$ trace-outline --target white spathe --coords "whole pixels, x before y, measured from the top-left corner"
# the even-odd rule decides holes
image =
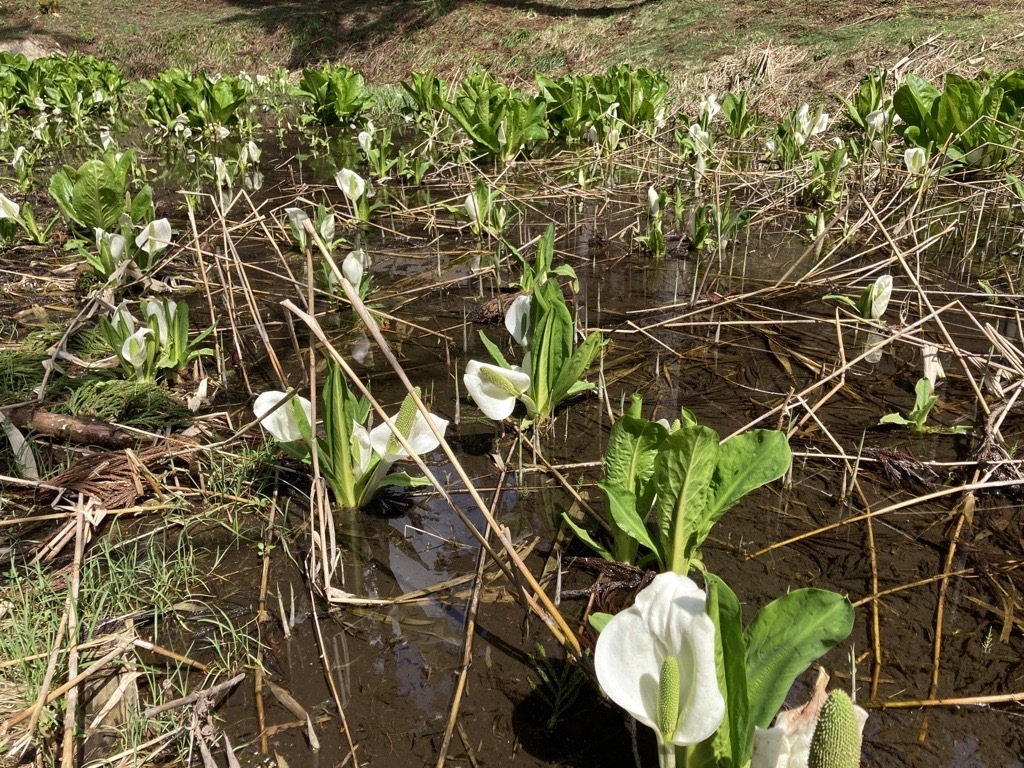
[[[372,134],[365,130],[358,133],[358,142],[364,153],[368,155],[371,151],[372,147],[373,138]]]
[[[803,706],[781,712],[777,715],[773,727],[766,729],[755,727],[753,751],[749,768],[807,768],[811,743],[822,706],[827,696],[828,675],[821,671],[812,696]],[[861,733],[869,713],[854,704],[854,712]]]
[[[391,425],[397,418],[397,414],[368,432],[371,447],[386,462],[391,463],[406,458],[410,455],[393,436]],[[409,445],[416,454],[423,455],[437,448],[440,443],[434,434],[423,414],[417,410],[411,427],[404,437]],[[430,417],[439,432],[443,437],[449,421],[431,413]]]
[[[517,297],[510,305],[506,313],[505,320],[506,328],[520,346],[527,346],[529,342],[531,295],[524,294]]]
[[[658,192],[653,185],[648,190],[648,205],[649,213],[652,217],[656,217],[660,212],[661,208],[660,203],[660,197]]]
[[[360,254],[364,253],[360,250],[350,252],[344,259],[342,263],[341,270],[344,277],[356,290],[358,290],[362,280],[364,272],[363,258]]]
[[[125,237],[116,233],[109,233],[97,227],[95,231],[97,248],[102,251],[105,246],[108,249],[111,260],[116,265],[120,263],[124,255],[127,242]]]
[[[353,476],[357,482],[367,473],[373,456],[373,452],[368,431],[363,425],[353,422],[351,431],[350,444],[352,459],[352,466]]]
[[[886,274],[881,276],[872,284],[869,305],[869,311],[871,319],[880,319],[884,314],[890,301],[893,288],[893,280],[891,275]]]
[[[137,371],[141,370],[146,361],[147,357],[146,338],[154,332],[149,328],[140,328],[126,338],[122,346],[120,354],[121,358],[132,365]]]
[[[0,220],[5,219],[10,219],[17,220],[19,216],[20,206],[16,203],[2,194],[0,194]]]
[[[301,209],[297,207],[287,207],[284,210],[287,217],[291,225],[299,232],[304,232],[303,223],[304,221],[309,219],[309,216]]]
[[[161,251],[169,245],[172,235],[172,230],[168,219],[163,218],[154,221],[145,226],[135,239],[135,243],[137,247],[152,256]]]
[[[167,343],[170,333],[170,329],[178,304],[173,300],[160,301],[151,299],[141,301],[143,314],[152,329],[155,322],[158,342],[162,349]]]
[[[660,742],[682,746],[696,744],[713,735],[725,717],[725,701],[718,687],[715,657],[715,626],[706,612],[706,594],[689,578],[673,572],[657,575],[648,587],[639,592],[633,605],[613,617],[601,632],[597,642],[594,661],[598,680],[605,694],[637,720],[654,729]],[[659,726],[659,683],[662,670],[669,656],[676,658],[679,677],[678,711],[674,717],[675,727],[670,733],[661,734]]]
[[[882,131],[887,121],[887,115],[885,110],[876,110],[869,113],[864,119],[865,124],[869,131],[875,133]]]
[[[905,150],[904,155],[905,166],[910,173],[917,174],[922,173],[925,169],[927,165],[927,156],[925,150],[920,147],[913,147]]]
[[[253,406],[254,413],[265,429],[276,439],[281,442],[294,442],[302,439],[297,420],[291,403],[286,403],[272,413],[271,410],[283,400],[288,398],[288,394],[281,391],[267,391],[258,396]],[[306,398],[296,395],[296,399],[305,413],[308,422],[312,421],[312,406],[310,401]]]
[[[467,365],[463,380],[466,389],[472,399],[489,419],[500,421],[511,415],[518,397],[529,389],[531,382],[529,374],[519,369],[507,369],[496,365],[470,360]]]
[[[338,172],[336,176],[336,183],[349,201],[354,204],[358,202],[362,197],[365,191],[365,180],[354,171],[346,168]]]

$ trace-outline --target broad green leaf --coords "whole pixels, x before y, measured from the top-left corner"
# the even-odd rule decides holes
[[[645,522],[646,511],[643,518],[639,512],[635,493],[607,479],[597,483],[606,496],[609,516],[620,533],[616,535],[616,550],[614,559],[631,564],[635,561],[636,551],[635,544],[630,548],[620,543],[619,538],[624,534],[654,552],[662,561],[662,554],[647,529]]]
[[[785,433],[774,430],[755,429],[734,436],[720,445],[706,513],[702,519],[703,538],[707,536],[715,522],[744,495],[785,475],[791,464],[791,452]]]
[[[750,724],[766,729],[784,701],[795,679],[815,661],[851,634],[855,611],[847,598],[834,592],[817,589],[799,589],[779,598],[762,608],[744,632],[748,698],[750,705]]]
[[[656,460],[654,477],[658,501],[658,524],[667,564],[675,571],[681,573],[688,567],[689,560],[695,556],[703,540],[701,533],[703,529],[702,520],[705,514],[719,449],[718,435],[710,428],[702,426],[683,427],[665,438]]]
[[[97,227],[110,232],[124,211],[124,184],[115,177],[114,171],[101,160],[89,160],[79,168],[71,194],[71,201],[76,220],[91,231]]]
[[[404,472],[387,474],[380,482],[379,487],[391,486],[410,488],[429,486],[433,483],[425,476],[411,476]]]
[[[591,614],[588,620],[591,625],[596,631],[601,632],[613,616],[610,614],[600,612],[596,612]]]

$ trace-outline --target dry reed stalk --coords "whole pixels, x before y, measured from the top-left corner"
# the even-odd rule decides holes
[[[461,701],[467,682],[469,669],[472,662],[473,641],[476,623],[476,618],[483,581],[483,575],[487,560],[487,552],[482,546],[478,552],[472,589],[468,604],[462,642],[462,648],[459,672],[456,684],[452,694],[446,726],[438,751],[437,759],[435,764],[436,768],[443,768],[446,762],[448,749],[459,714]],[[500,466],[499,477],[491,498],[491,510],[493,516],[500,500],[507,473],[506,468],[516,447],[512,446]],[[490,537],[491,530],[489,524],[484,533],[485,539]]]

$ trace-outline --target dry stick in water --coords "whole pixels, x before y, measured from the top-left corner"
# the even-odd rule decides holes
[[[881,509],[851,517],[781,541],[745,556],[745,560],[754,559],[778,549],[816,536],[823,533],[857,522],[908,508],[924,502],[959,493],[964,493],[979,490],[1024,486],[1024,479],[973,483],[943,489],[890,505]]]
[[[306,220],[303,225],[319,247],[339,281],[351,305],[365,325],[412,398],[441,447],[486,521],[493,529],[511,561],[534,593],[522,592],[525,599],[561,643],[578,656],[581,651],[578,640],[560,612],[537,582],[515,549],[505,529],[498,524],[441,432],[437,428],[427,409],[391,349],[372,316],[325,249],[310,221]],[[289,300],[282,304],[303,320],[374,408],[385,419],[389,418],[344,359],[330,344],[316,319],[304,313]],[[392,428],[392,434],[471,532],[484,547],[490,549],[485,536],[471,523],[399,430]],[[497,564],[502,562],[489,552]],[[508,570],[503,566],[502,570],[508,575]]]
[[[193,205],[187,205],[188,216],[193,235],[193,247],[195,251],[204,288],[211,325],[215,324],[217,315],[208,278],[208,272],[206,267]],[[215,356],[222,386],[227,386],[227,376],[225,368],[223,352],[219,334],[213,333],[213,340]],[[186,196],[195,193],[183,192]]]
[[[460,671],[456,686],[453,691],[447,724],[438,753],[436,768],[442,768],[445,764],[449,745],[458,719],[460,705],[472,659],[473,640],[480,593],[483,585],[483,574],[487,559],[487,551],[482,546],[478,552],[473,588],[469,602],[463,639],[463,646]],[[507,473],[506,468],[516,448],[513,444],[501,465],[499,478],[495,486],[491,504],[492,514],[500,499]],[[489,524],[484,533],[485,538],[489,537],[491,530]]]

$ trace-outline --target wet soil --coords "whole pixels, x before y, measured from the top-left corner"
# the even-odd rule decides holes
[[[709,263],[683,250],[657,264],[615,238],[636,214],[632,206],[589,212],[586,205],[551,203],[542,212],[569,233],[558,252],[582,278],[577,303],[588,327],[610,332],[604,370],[611,404],[638,391],[659,417],[686,407],[724,436],[788,403],[787,409],[762,423],[791,429],[795,460],[791,477],[744,500],[722,520],[706,550],[706,563],[740,594],[748,621],[759,607],[792,588],[810,586],[839,590],[859,604],[853,637],[822,660],[839,685],[856,687],[860,701],[873,709],[866,731],[865,766],[1021,766],[1024,728],[1015,705],[880,709],[890,703],[932,698],[963,698],[1019,691],[1024,686],[1020,628],[1006,608],[1019,588],[1021,510],[1016,495],[991,491],[978,493],[973,518],[962,529],[944,599],[943,639],[936,696],[929,696],[940,582],[961,495],[946,495],[865,521],[862,514],[973,478],[979,437],[887,431],[877,426],[880,415],[910,409],[921,364],[920,350],[902,342],[885,349],[879,361],[854,364],[836,395],[818,404],[825,387],[802,393],[870,343],[867,327],[846,323],[838,327],[822,281],[803,288],[793,278],[760,295],[743,297],[785,272],[806,245],[767,233],[737,246],[746,271],[715,268],[715,280],[699,277]],[[636,732],[587,680],[575,702],[554,719],[538,666],[542,647],[556,665],[560,656],[539,621],[528,621],[499,577],[486,581],[476,622],[472,664],[448,765],[656,765],[648,733]],[[460,662],[471,582],[463,581],[419,603],[372,610],[317,607],[330,669],[362,760],[379,767],[434,764]],[[504,339],[501,327],[470,323],[492,291],[465,266],[479,244],[451,232],[428,254],[407,244],[423,234],[414,228],[407,234],[368,238],[382,307],[401,303],[401,319],[448,337],[387,329],[407,371],[429,393],[434,411],[454,419],[455,377],[469,358],[482,356],[476,329]],[[346,590],[369,597],[393,596],[473,574],[477,545],[439,497],[419,495],[410,511],[389,517],[361,514],[344,523]],[[331,699],[306,600],[300,596],[300,620],[286,638],[277,619],[264,625],[269,671],[318,721],[319,753],[313,754],[301,728],[280,731],[269,746],[291,764],[340,764],[348,752]],[[550,477],[511,473],[497,510],[517,541],[534,546],[528,562],[537,573],[554,554],[558,519],[573,501]],[[571,465],[599,462],[610,426],[601,403],[590,397],[570,404],[539,440],[549,463]],[[476,483],[492,489],[500,474],[489,454],[506,454],[514,438],[463,401],[449,437]],[[947,378],[932,424],[982,426],[969,382],[946,357]],[[252,688],[241,688],[222,714],[236,742],[253,741],[258,731]],[[988,346],[965,312],[943,316],[961,349],[983,353]],[[378,395],[393,405],[401,396],[380,354],[361,367]],[[575,543],[561,553],[564,589],[588,587],[595,576],[572,561],[589,553]],[[275,559],[271,582],[285,594],[307,592],[295,566]],[[584,496],[600,506],[596,470],[564,471]],[[923,311],[907,292],[887,333],[918,320]],[[1001,427],[1007,445],[1020,440],[1022,422],[1012,413]],[[341,349],[362,339],[340,309],[341,315]],[[570,623],[581,623],[586,601],[562,601]],[[295,717],[271,703],[267,724],[291,723]],[[631,599],[625,590],[596,605],[612,611]],[[540,232],[541,217],[522,228],[523,241]],[[795,705],[808,690],[809,672],[790,697]],[[301,513],[288,522],[297,541],[303,536]],[[1014,311],[990,308],[1007,329]],[[244,754],[250,765],[261,761],[255,741]],[[417,285],[414,302],[397,293]],[[266,295],[268,314],[282,293]],[[869,596],[880,593],[876,618]],[[468,501],[464,511],[482,526]],[[765,551],[798,535],[806,538]],[[439,476],[455,476],[442,462]]]

